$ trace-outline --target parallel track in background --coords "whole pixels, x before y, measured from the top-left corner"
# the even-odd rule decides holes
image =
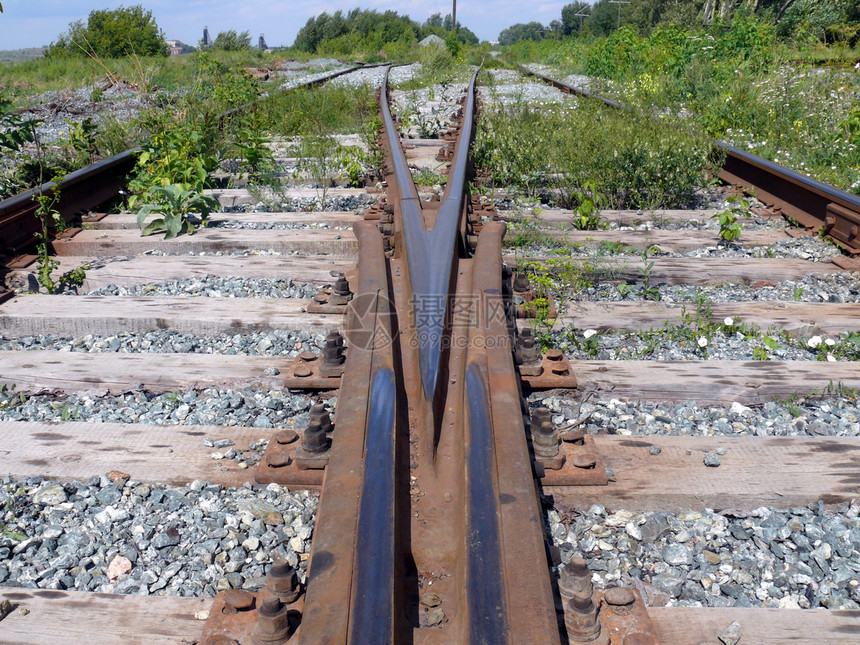
[[[751,154],[720,140],[713,140],[714,146],[725,155],[725,161],[718,175],[725,182],[747,189],[753,189],[756,197],[780,215],[793,219],[810,232],[817,232],[822,229],[832,239],[842,245],[852,257],[860,255],[860,197],[821,182],[756,155]],[[629,109],[621,103],[600,96],[520,66],[521,72],[539,79],[566,93],[570,93],[596,100],[616,109]],[[858,268],[855,262],[851,268]]]

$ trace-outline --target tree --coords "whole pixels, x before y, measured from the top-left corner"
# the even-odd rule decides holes
[[[617,29],[617,10],[616,5],[610,3],[609,0],[600,0],[593,5],[589,18],[586,19],[585,25],[594,33],[598,35],[606,35]],[[622,14],[626,14],[625,9],[630,5],[622,5]]]
[[[246,30],[242,33],[238,33],[234,30],[227,30],[229,31],[219,32],[210,47],[215,50],[232,51],[251,50],[251,39],[250,32]]]
[[[543,39],[546,31],[543,25],[540,22],[535,21],[527,23],[517,23],[503,30],[499,35],[499,43],[502,45],[510,45],[522,40],[526,40],[539,41]]]
[[[52,43],[46,53],[47,57],[85,56],[92,55],[104,58],[116,58],[134,54],[140,56],[168,56],[168,50],[151,12],[139,4],[128,8],[120,7],[114,10],[95,10],[90,13],[86,25],[81,20],[70,23],[68,32],[61,34],[56,42]]]
[[[590,6],[589,3],[583,0],[575,0],[575,1],[563,7],[561,12],[562,32],[565,36],[574,33],[578,33],[581,25],[582,18],[575,14],[586,13]]]

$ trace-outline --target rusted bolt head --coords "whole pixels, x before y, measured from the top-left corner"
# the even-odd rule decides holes
[[[633,591],[630,587],[614,587],[605,590],[603,596],[607,604],[614,606],[627,606],[633,604],[635,601],[635,595]]]
[[[587,561],[583,558],[579,556],[573,556],[570,560],[564,567],[572,574],[578,576],[592,576],[587,566]]]
[[[323,304],[327,302],[329,297],[325,291],[321,290],[314,296],[314,301],[319,304]]]
[[[268,574],[268,582],[270,590],[282,601],[286,603],[292,603],[298,598],[301,592],[299,585],[298,577],[295,569],[282,559],[274,563]]]
[[[283,453],[278,452],[267,455],[266,462],[269,467],[275,468],[279,468],[287,466],[290,462],[290,456]]]
[[[238,611],[247,610],[253,607],[255,598],[252,594],[246,591],[233,589],[225,592],[223,597],[225,613],[234,613]]]
[[[307,350],[302,352],[298,355],[299,360],[306,362],[311,362],[317,359],[318,355],[315,353]]]
[[[562,364],[557,364],[559,365],[554,365],[551,369],[552,373],[559,376],[564,376],[570,373],[569,372],[568,368]]]
[[[582,469],[590,469],[596,467],[596,458],[592,455],[585,454],[583,455],[578,455],[574,458],[572,462],[575,467]]]
[[[558,361],[562,360],[564,356],[562,352],[558,348],[554,348],[548,350],[545,355],[548,360],[553,361]]]
[[[287,445],[292,443],[296,441],[299,437],[298,433],[293,430],[279,430],[275,435],[275,440],[277,444],[283,445]]]
[[[584,595],[581,596],[577,595],[570,598],[570,605],[572,609],[578,613],[591,613],[594,609],[594,604],[590,596]]]
[[[255,628],[254,635],[256,643],[282,643],[287,639],[290,631],[287,608],[277,597],[266,596],[257,612],[257,622]]]
[[[305,365],[301,364],[297,365],[293,371],[294,377],[305,378],[311,376],[312,370]]]

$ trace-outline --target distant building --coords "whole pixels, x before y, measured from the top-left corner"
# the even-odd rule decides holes
[[[203,37],[201,43],[203,47],[207,47],[211,44],[208,30],[208,26],[205,26],[203,32]]]
[[[170,56],[177,56],[193,52],[192,47],[178,40],[165,40],[168,50]]]
[[[264,50],[268,49],[265,39],[263,34],[260,34],[258,41],[258,49],[260,50]]]

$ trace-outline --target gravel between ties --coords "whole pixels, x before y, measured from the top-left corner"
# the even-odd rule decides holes
[[[294,298],[305,299],[312,298],[322,285],[308,285],[296,284],[289,278],[280,279],[224,277],[210,275],[202,278],[193,278],[127,285],[109,285],[90,291],[85,295],[98,296],[195,296],[234,298]]]
[[[154,330],[147,332],[123,332],[106,336],[90,334],[75,338],[44,334],[7,339],[0,335],[0,351],[43,350],[83,353],[183,353],[282,357],[295,356],[304,351],[320,353],[325,343],[326,334],[305,331],[276,330],[243,334],[226,334],[204,335],[185,333],[174,330]]]
[[[563,508],[547,510],[548,532],[566,564],[574,554],[586,557],[596,586],[633,585],[642,592],[650,606],[674,605],[687,606],[808,608],[823,607],[833,610],[857,610],[860,599],[860,507],[853,503],[830,512],[821,502],[806,507],[786,509],[762,507],[752,511],[726,510],[719,513],[706,509],[670,513],[663,511],[636,513],[624,510],[611,511],[599,505],[578,509]]]
[[[589,434],[705,436],[860,436],[860,405],[857,400],[844,396],[801,397],[785,402],[769,401],[760,405],[748,406],[735,402],[728,406],[705,406],[689,400],[681,403],[661,403],[641,401],[591,400],[582,403],[581,410],[578,402],[569,398],[534,394],[529,397],[530,405],[547,407],[553,415],[552,422],[558,426],[589,415],[583,426]]]
[[[16,480],[6,477],[0,490],[0,500],[4,505],[5,534],[0,538],[0,582],[3,586],[149,595],[210,596],[228,589],[262,589],[267,571],[274,559],[283,559],[298,569],[300,580],[304,580],[318,501],[317,496],[307,491],[290,492],[276,484],[230,488],[198,481],[182,487],[138,483],[117,472],[83,481],[63,483],[35,478]]]

